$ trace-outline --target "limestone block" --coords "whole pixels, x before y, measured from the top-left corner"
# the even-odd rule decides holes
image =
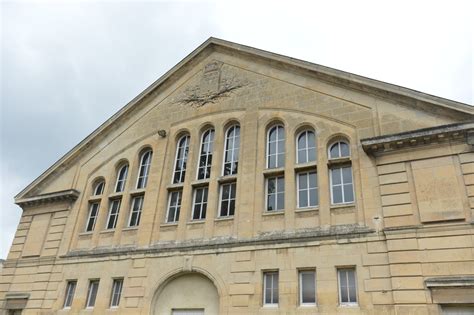
[[[245,307],[249,305],[249,296],[247,295],[235,295],[231,296],[231,305],[234,307]]]
[[[406,172],[399,172],[401,173],[396,173],[384,175],[381,175],[379,178],[381,186],[382,185],[390,184],[401,183],[407,182],[407,176]]]
[[[462,248],[467,247],[465,248],[473,247],[472,238],[466,234],[462,236],[441,237],[431,238],[422,238],[418,239],[419,249],[441,249],[458,248]]]
[[[415,289],[419,289],[423,290],[424,288],[424,278],[422,277],[393,277],[392,280],[392,286],[393,290],[398,290]]]
[[[375,278],[386,278],[390,277],[390,267],[387,265],[382,265],[380,266],[370,266],[369,269],[370,274],[370,278],[374,279]]]
[[[418,251],[398,251],[396,252],[389,252],[388,254],[390,263],[392,264],[401,263],[420,262],[420,252]]]
[[[424,290],[408,290],[400,291],[394,290],[393,293],[394,303],[396,303],[409,304],[407,303],[416,304],[427,303],[426,295]]]
[[[239,284],[231,284],[229,287],[229,294],[232,295],[249,295],[254,294],[255,290],[255,288],[253,284],[247,284],[241,283]]]
[[[369,292],[376,291],[386,291],[391,290],[392,286],[390,278],[380,278],[378,279],[372,279],[364,280],[364,285],[365,291]]]
[[[418,244],[416,239],[411,238],[409,239],[401,239],[387,240],[387,246],[389,251],[400,251],[413,250],[417,250],[418,248]]]
[[[389,184],[387,185],[381,185],[380,187],[380,191],[381,195],[386,195],[404,193],[409,192],[409,187],[408,183],[404,182],[406,183]]]
[[[405,165],[405,163],[395,163],[393,164],[381,165],[377,167],[378,173],[380,175],[386,174],[403,172],[406,170]]]

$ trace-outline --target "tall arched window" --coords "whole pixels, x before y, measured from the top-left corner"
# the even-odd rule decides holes
[[[185,135],[179,139],[178,144],[176,151],[176,155],[174,171],[173,183],[180,183],[184,182],[189,148],[189,136]]]
[[[354,203],[354,193],[352,169],[350,158],[350,148],[348,142],[340,140],[330,145],[328,151],[329,159],[331,163],[330,166],[330,174],[331,200],[332,204],[337,204]]]
[[[105,185],[105,181],[103,180],[101,180],[95,184],[93,194],[94,196],[98,196],[103,194]]]
[[[117,176],[117,180],[115,188],[115,192],[123,192],[125,188],[126,181],[128,172],[128,164],[124,164],[118,171]]]
[[[240,125],[234,125],[227,129],[225,140],[224,164],[223,171],[223,175],[230,175],[237,174],[238,170],[238,165],[240,142]]]
[[[283,125],[276,125],[269,130],[267,136],[267,168],[276,168],[283,167],[285,162],[285,131]]]
[[[214,138],[214,129],[207,129],[203,134],[201,140],[201,144],[199,160],[197,179],[206,179],[210,177],[212,161],[213,144]]]
[[[310,130],[306,130],[298,134],[297,139],[297,164],[311,162],[316,160],[316,150],[315,133]]]
[[[140,164],[136,188],[138,189],[142,189],[146,187],[150,166],[151,165],[152,151],[153,150],[149,149],[142,153],[140,159]]]

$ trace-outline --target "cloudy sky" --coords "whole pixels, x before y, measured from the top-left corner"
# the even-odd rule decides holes
[[[473,66],[474,8],[469,1],[386,1],[321,1],[301,2],[294,1],[249,2],[237,1],[216,3],[191,1],[181,2],[135,1],[131,2],[91,1],[62,3],[37,1],[29,2],[1,2],[1,22],[0,203],[0,257],[5,259],[21,214],[21,209],[13,204],[13,196],[134,97],[209,37],[213,36],[305,60],[462,102],[473,104]]]

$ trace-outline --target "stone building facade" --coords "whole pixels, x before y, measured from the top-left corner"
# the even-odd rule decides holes
[[[15,202],[24,210],[0,280],[0,306],[5,314],[381,314],[472,314],[474,302],[474,111],[470,106],[325,67],[213,38],[212,37],[118,112],[16,196]]]

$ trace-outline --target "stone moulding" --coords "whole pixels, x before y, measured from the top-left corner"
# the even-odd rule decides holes
[[[172,252],[186,252],[200,250],[214,250],[237,247],[248,246],[256,246],[275,245],[289,243],[301,243],[313,241],[333,239],[344,239],[359,238],[375,232],[375,230],[364,226],[354,225],[342,225],[328,228],[307,229],[289,232],[273,232],[263,233],[256,237],[242,239],[238,239],[234,237],[224,237],[209,239],[191,240],[179,242],[162,242],[154,244],[150,246],[138,248],[130,246],[126,246],[118,248],[98,248],[91,250],[79,250],[71,251],[60,258],[89,257],[96,257],[116,255],[149,254]]]
[[[428,288],[435,288],[458,287],[474,287],[474,276],[461,276],[459,277],[445,277],[433,278],[429,278],[425,280],[425,283]]]
[[[395,151],[401,149],[431,144],[449,140],[466,141],[474,131],[474,122],[467,122],[463,123],[458,123],[434,127],[419,129],[412,131],[363,139],[360,141],[365,152],[369,154],[383,153]]]
[[[49,193],[38,195],[37,196],[18,199],[15,200],[15,203],[21,207],[28,206],[34,206],[44,204],[57,202],[64,201],[75,201],[79,196],[80,192],[74,189],[65,190]]]

